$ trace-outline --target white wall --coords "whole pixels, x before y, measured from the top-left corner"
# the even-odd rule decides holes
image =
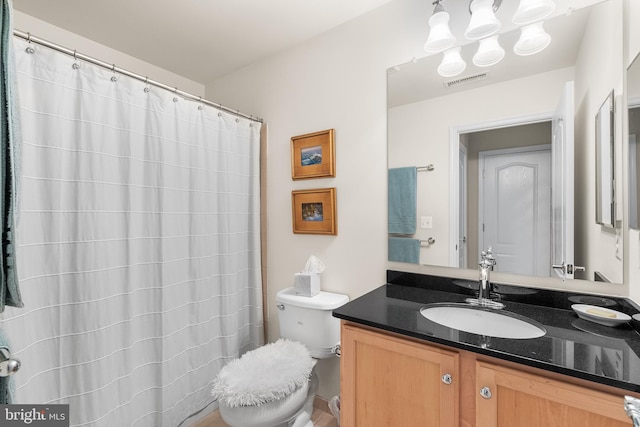
[[[576,258],[584,261],[592,278],[592,271],[599,271],[615,283],[623,283],[623,237],[620,227],[615,230],[596,224],[595,215],[596,202],[594,189],[595,185],[595,117],[601,105],[612,90],[615,94],[616,112],[621,111],[624,70],[623,59],[622,2],[610,1],[594,6],[585,33],[576,65],[575,94],[576,109],[575,126],[576,177],[575,184],[575,212],[581,211],[585,215],[576,215]],[[615,164],[616,168],[616,195],[623,195],[622,182],[623,173],[622,162],[622,148],[623,140],[621,114],[616,114],[615,126],[616,148]],[[621,226],[622,215],[625,207],[619,196],[616,211]]]
[[[30,33],[34,36],[54,43],[105,62],[110,64],[114,64],[119,68],[136,73],[172,87],[176,87],[185,92],[204,97],[205,90],[204,85],[163,69],[156,66],[120,52],[81,36],[18,11],[14,11],[14,28],[21,31]]]
[[[277,291],[292,285],[294,273],[301,269],[310,255],[318,256],[328,267],[321,276],[323,290],[348,294],[352,299],[384,283],[387,260],[386,151],[386,69],[422,54],[430,3],[419,0],[403,0],[393,2],[293,49],[209,84],[206,89],[207,97],[222,103],[229,103],[262,116],[268,124],[268,237],[269,338],[273,341],[279,334],[274,298]],[[323,187],[337,187],[338,236],[296,235],[292,233],[291,190]],[[328,129],[335,128],[337,173],[335,178],[291,181],[290,140],[292,136]],[[321,378],[320,395],[327,398],[339,393],[338,360],[320,361],[318,368]]]

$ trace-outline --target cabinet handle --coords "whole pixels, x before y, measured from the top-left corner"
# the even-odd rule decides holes
[[[488,399],[489,399],[493,396],[492,395],[490,388],[485,386],[480,390],[480,394],[483,398]]]
[[[449,385],[452,383],[452,377],[451,375],[447,373],[442,376],[442,378],[441,378],[443,383]]]

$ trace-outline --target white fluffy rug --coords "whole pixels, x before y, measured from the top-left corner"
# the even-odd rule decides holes
[[[259,405],[280,399],[288,395],[308,381],[315,362],[311,357],[308,350],[303,344],[285,339],[279,339],[278,341],[248,352],[238,359],[233,360],[223,367],[215,380],[211,394],[217,399],[226,405],[232,407]]]

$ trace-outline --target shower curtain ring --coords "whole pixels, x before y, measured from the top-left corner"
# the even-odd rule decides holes
[[[144,84],[145,84],[144,92],[147,93],[151,92],[150,91],[150,89],[148,85],[148,76],[145,76]]]
[[[200,95],[198,98],[198,102],[201,104],[198,106],[198,110],[201,110],[205,107],[202,104],[202,98]]]
[[[80,68],[80,64],[78,64],[77,59],[77,52],[74,48],[73,54],[74,62],[72,66],[72,68],[76,70]]]
[[[114,74],[111,78],[110,80],[113,82],[116,82],[117,80],[117,78],[115,74],[116,73],[116,69],[115,64],[112,64],[112,71]]]
[[[31,35],[29,31],[27,34],[27,39],[28,45],[25,50],[28,54],[32,54],[35,53],[35,49],[31,46]]]

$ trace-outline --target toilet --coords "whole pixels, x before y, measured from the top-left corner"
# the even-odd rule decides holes
[[[278,292],[276,296],[281,339],[248,352],[241,357],[228,363],[220,372],[214,383],[212,395],[218,399],[220,414],[225,422],[233,427],[313,427],[311,420],[314,400],[319,383],[314,367],[317,359],[334,358],[340,339],[340,320],[332,316],[332,311],[349,301],[348,296],[329,292],[321,292],[312,297],[298,295],[292,286]]]

